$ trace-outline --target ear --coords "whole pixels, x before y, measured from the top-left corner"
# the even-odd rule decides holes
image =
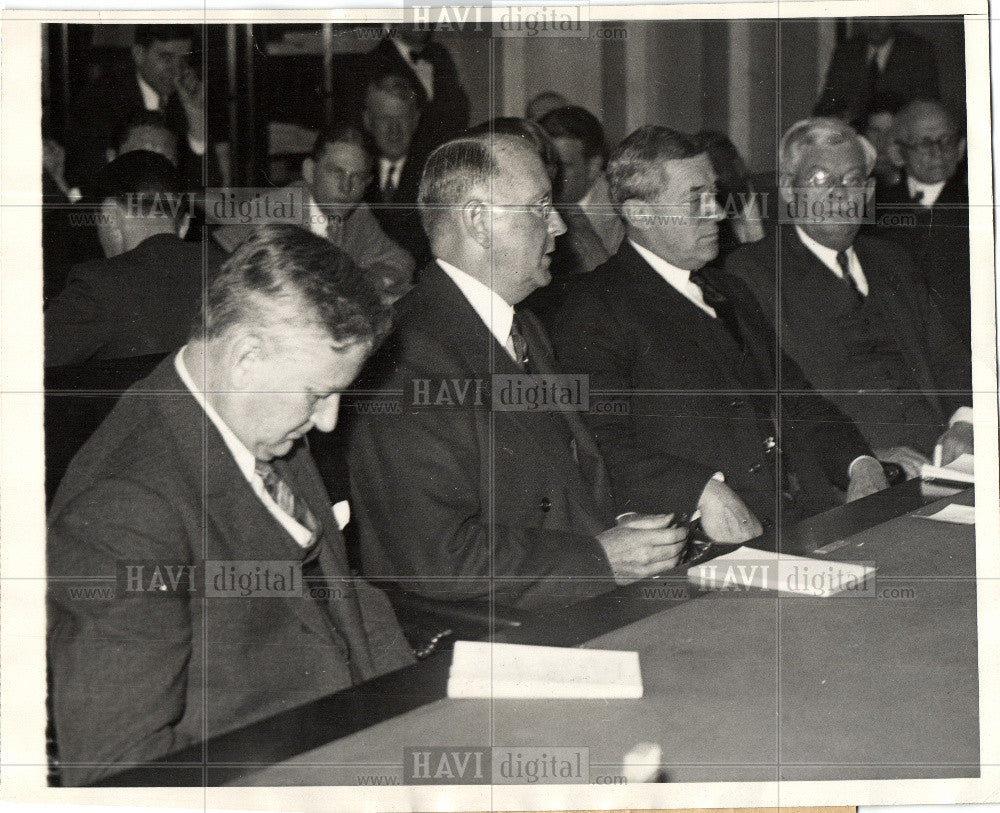
[[[114,161],[117,156],[117,151],[110,147],[105,150],[105,157],[108,164]]]
[[[301,172],[303,179],[308,185],[312,186],[315,175],[315,163],[312,157],[308,157],[303,160]]]
[[[362,122],[363,126],[366,131],[371,132],[372,118],[370,112],[366,107],[362,113]]]
[[[778,190],[782,200],[787,203],[792,201],[794,197],[792,189],[794,182],[794,176],[790,174],[782,174],[779,180],[779,185]]]
[[[646,202],[638,199],[630,198],[622,203],[621,209],[623,218],[628,228],[644,232],[647,228],[651,214],[650,207]]]
[[[245,391],[259,386],[258,368],[260,363],[266,356],[266,350],[262,336],[256,331],[237,328],[228,344],[226,357],[231,386],[238,391]]]
[[[147,50],[142,45],[134,44],[131,49],[133,60],[137,63],[143,59]]]
[[[478,200],[473,200],[466,203],[461,209],[461,221],[464,232],[470,236],[474,241],[484,249],[489,249],[492,242],[492,227],[489,208],[486,204]]]
[[[964,156],[966,151],[967,145],[967,139],[963,137],[960,141],[958,147],[959,161]]]
[[[124,251],[125,243],[122,221],[125,213],[113,198],[107,198],[102,203],[99,210],[98,227],[98,236],[103,250],[108,257],[116,256]]]

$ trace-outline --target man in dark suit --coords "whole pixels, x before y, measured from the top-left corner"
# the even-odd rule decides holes
[[[939,94],[938,70],[933,45],[928,41],[900,27],[890,18],[862,18],[854,21],[859,33],[837,46],[828,69],[825,84],[815,107],[815,115],[835,115],[849,122],[865,121],[875,98],[893,99],[898,106],[918,98],[936,98]]]
[[[745,507],[721,482],[705,485],[713,472],[665,457],[645,464],[661,475],[617,502],[612,496],[597,444],[573,411],[503,407],[515,387],[531,389],[533,399],[550,386],[555,370],[546,336],[530,314],[515,314],[514,306],[536,288],[549,283],[548,256],[564,226],[552,206],[550,181],[539,156],[518,137],[482,135],[447,143],[429,156],[419,197],[437,260],[426,267],[417,286],[397,304],[397,330],[365,381],[380,400],[404,396],[401,413],[363,409],[351,441],[351,477],[365,575],[398,581],[409,589],[441,599],[493,599],[500,604],[530,609],[569,603],[672,568],[680,556],[685,530],[671,527],[671,514],[614,519],[617,512],[692,511],[700,504],[708,528],[728,541],[744,541],[757,529]]]
[[[204,86],[188,63],[194,35],[190,27],[181,25],[137,25],[131,63],[114,68],[97,83],[87,88],[73,104],[67,138],[66,180],[69,185],[85,191],[107,160],[107,150],[117,150],[130,118],[143,111],[160,111],[177,142],[178,162],[183,177],[191,176],[197,187],[205,185],[202,162],[208,148]]]
[[[908,254],[893,243],[857,234],[868,213],[875,182],[870,178],[876,150],[850,127],[837,119],[815,118],[796,123],[784,136],[779,147],[780,191],[783,207],[777,234],[730,254],[725,267],[750,284],[764,312],[776,323],[782,351],[800,367],[812,384],[854,421],[881,459],[898,463],[913,477],[932,454],[946,463],[972,448],[970,358],[957,336],[930,301]]]
[[[398,75],[386,74],[372,81],[366,89],[363,123],[375,144],[377,151],[376,165],[365,198],[386,234],[414,258],[418,267],[430,259],[430,250],[417,207],[417,192],[426,153],[418,152],[412,141],[421,117],[418,100],[409,83]]]
[[[183,242],[188,215],[175,170],[165,158],[153,152],[138,150],[126,153],[107,166],[99,181],[98,237],[106,257],[77,265],[70,271],[65,288],[49,303],[44,315],[46,366],[77,364],[93,358],[114,359],[169,352],[182,345],[199,310],[206,281],[212,277],[225,256],[214,245]]]
[[[397,75],[407,79],[414,90],[422,115],[413,139],[416,149],[426,155],[432,149],[445,141],[462,133],[469,125],[469,101],[460,80],[453,60],[446,47],[433,40],[433,30],[430,26],[386,26],[387,35],[367,56],[369,81],[385,75]]]
[[[412,657],[384,595],[350,573],[340,532],[343,516],[336,518],[302,436],[312,428],[330,432],[336,422],[340,396],[388,327],[389,317],[376,292],[337,248],[296,226],[266,226],[229,259],[209,290],[204,317],[186,345],[126,394],[72,462],[54,498],[48,525],[50,691],[63,783],[87,784],[136,762],[148,761],[411,663]],[[81,589],[104,588],[98,598]]]
[[[553,341],[560,366],[568,372],[588,374],[592,389],[629,393],[616,400],[624,407],[586,415],[619,491],[629,490],[643,473],[637,462],[665,453],[689,458],[721,474],[767,527],[781,514],[787,521],[833,506],[835,489],[845,490],[851,498],[867,495],[887,486],[882,468],[855,428],[832,405],[815,395],[788,359],[776,359],[773,337],[748,288],[725,273],[706,268],[718,253],[718,222],[722,216],[716,201],[715,174],[703,146],[690,137],[664,127],[648,126],[635,131],[613,152],[607,169],[612,197],[625,219],[627,238],[613,258],[590,275],[576,277],[553,324]],[[774,371],[781,362],[789,394],[778,397]],[[778,479],[791,471],[801,475],[800,488]],[[776,464],[778,436],[787,455],[782,468]]]
[[[971,342],[971,320],[969,204],[966,166],[963,161],[966,143],[952,115],[942,104],[932,101],[915,101],[899,112],[894,123],[893,153],[896,161],[903,169],[899,182],[891,187],[876,189],[879,236],[898,242],[909,252],[934,303],[965,343]]]

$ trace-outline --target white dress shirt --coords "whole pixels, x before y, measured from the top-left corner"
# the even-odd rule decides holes
[[[300,524],[280,507],[266,490],[262,479],[256,472],[256,459],[253,455],[225,423],[196,386],[183,360],[183,356],[187,349],[187,344],[175,356],[175,371],[218,431],[242,474],[270,514],[274,517],[301,547],[308,547],[312,541],[313,535],[309,529]],[[335,505],[333,512],[341,530],[349,520],[349,505],[343,500],[343,507],[339,511]],[[345,517],[346,509],[346,518],[341,525],[341,518]]]
[[[148,111],[160,111],[165,105],[166,100],[162,100],[158,92],[143,79],[138,72],[136,75],[144,107]],[[196,140],[189,133],[187,136],[188,142],[194,154],[200,156],[204,154],[205,150],[205,146],[204,142]]]
[[[870,65],[873,57],[877,60],[880,73],[885,70],[894,42],[894,38],[890,37],[885,42],[880,45],[869,45],[867,53],[867,61]]]
[[[407,158],[405,156],[394,161],[381,157],[379,159],[380,190],[385,190],[391,178],[392,186],[398,190],[402,170]]]
[[[691,270],[677,268],[642,246],[629,239],[630,243],[635,249],[664,280],[693,304],[713,318],[717,317],[715,310],[704,302],[702,289],[690,281]]]
[[[837,251],[822,245],[810,237],[800,226],[796,225],[796,230],[801,241],[838,279],[844,280],[844,274],[837,260]],[[853,246],[846,250],[849,272],[858,290],[863,296],[867,296],[869,291],[868,282]]]
[[[451,264],[438,258],[436,262],[460,290],[471,306],[496,339],[505,349],[512,360],[518,361],[510,334],[514,315],[514,308],[489,287]]]
[[[907,175],[907,184],[909,193],[911,197],[915,197],[917,193],[922,193],[922,197],[920,201],[920,205],[927,208],[932,207],[938,198],[946,183],[945,181],[932,184],[925,184]]]

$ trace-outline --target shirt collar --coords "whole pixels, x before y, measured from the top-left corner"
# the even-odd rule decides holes
[[[436,262],[456,285],[480,318],[500,344],[505,348],[511,331],[514,313],[514,308],[488,286],[456,267],[438,258]]]
[[[409,46],[397,38],[394,37],[389,40],[396,48],[400,55],[406,62],[412,66],[415,64]]]
[[[160,109],[161,100],[158,92],[143,79],[137,71],[136,75],[144,106],[147,111],[154,111]]]
[[[177,374],[218,431],[244,477],[247,481],[252,483],[255,472],[256,458],[229,428],[196,386],[182,359],[189,345],[185,345],[176,354],[174,364]]]
[[[797,224],[795,227],[800,239],[807,248],[826,266],[837,276],[843,278],[843,273],[837,261],[837,251],[828,247],[824,246],[813,239]],[[853,262],[854,249],[852,245],[846,251],[849,262]]]
[[[926,184],[907,175],[907,183],[909,192],[912,198],[918,192],[922,192],[922,198],[919,205],[929,208],[934,205],[945,185],[946,181],[939,182],[934,184]]]
[[[629,238],[629,242],[633,247],[659,275],[675,288],[683,292],[690,281],[690,271],[678,268]]]

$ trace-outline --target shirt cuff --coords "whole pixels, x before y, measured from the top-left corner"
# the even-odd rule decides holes
[[[198,156],[202,156],[205,154],[206,146],[204,141],[197,140],[188,134],[187,138],[189,146],[194,154]]]
[[[349,502],[346,500],[335,503],[332,507],[332,511],[336,522],[342,532],[346,526],[350,521],[351,515]]]
[[[860,455],[851,462],[848,468],[848,476],[850,480],[853,476],[853,472],[856,464],[857,464],[861,461],[872,461],[881,468],[881,461],[870,455]]]
[[[968,406],[962,406],[957,409],[950,419],[949,424],[949,428],[960,422],[973,423],[973,408]]]

